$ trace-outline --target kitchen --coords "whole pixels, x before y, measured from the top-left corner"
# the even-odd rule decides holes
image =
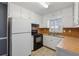
[[[79,42],[78,44],[79,40],[78,41],[79,35],[78,36],[79,31],[79,14],[78,16],[79,12],[79,3],[77,2],[43,2],[45,3],[41,2],[10,2],[2,3],[1,1],[0,6],[1,6],[0,9],[1,12],[0,13],[1,16],[5,16],[4,18],[0,17],[0,25],[1,23],[0,28],[1,28],[0,31],[1,32],[0,37],[1,42],[0,45],[4,47],[0,47],[0,51],[1,51],[0,55],[13,56],[79,56]],[[6,9],[3,8],[6,7]],[[3,13],[3,14],[1,13],[2,11]],[[4,14],[6,13],[6,15]],[[3,37],[2,35],[3,33]],[[5,13],[4,12],[5,10]],[[3,20],[5,21],[2,21]],[[3,41],[4,40],[6,41]]]

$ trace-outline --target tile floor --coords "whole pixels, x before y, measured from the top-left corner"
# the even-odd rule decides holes
[[[32,52],[32,56],[55,56],[56,55],[56,51],[54,50],[52,50],[46,47],[41,47],[41,48],[37,50]]]

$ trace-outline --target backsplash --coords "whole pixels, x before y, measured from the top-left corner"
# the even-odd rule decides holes
[[[48,35],[49,31],[49,28],[40,28],[39,27],[38,32],[44,35]]]
[[[78,37],[79,37],[79,28],[63,28],[63,35],[66,36]]]

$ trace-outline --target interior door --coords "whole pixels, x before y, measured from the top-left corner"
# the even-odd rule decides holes
[[[0,3],[0,55],[6,55],[7,53],[7,5],[6,5],[2,3]]]

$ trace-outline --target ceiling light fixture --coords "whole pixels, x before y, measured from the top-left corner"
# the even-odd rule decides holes
[[[46,2],[39,2],[44,8],[48,8],[48,3]]]

